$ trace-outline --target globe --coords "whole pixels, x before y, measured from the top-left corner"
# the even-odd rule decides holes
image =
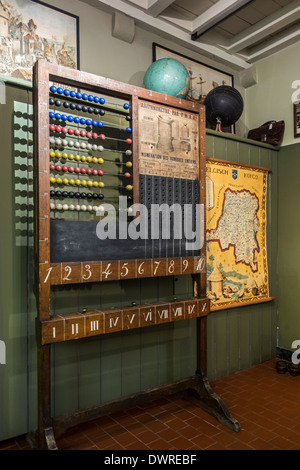
[[[145,88],[151,90],[179,98],[185,99],[189,91],[190,85],[190,77],[188,72],[184,65],[172,58],[162,58],[152,63],[147,70],[144,77],[144,84]]]
[[[243,99],[240,93],[234,88],[230,86],[225,85],[219,86],[211,90],[206,97],[204,104],[206,108],[206,120],[212,124],[222,123],[223,126],[229,126],[234,124],[240,117],[243,111],[244,105]]]

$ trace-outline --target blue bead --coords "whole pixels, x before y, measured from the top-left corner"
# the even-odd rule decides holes
[[[57,91],[59,94],[63,94],[64,92],[64,91],[60,86],[58,89],[57,87]]]
[[[50,118],[54,118],[55,117],[55,113],[53,112],[49,112],[49,116]]]
[[[95,96],[97,97],[94,97],[94,101],[95,103],[99,103],[100,100],[99,97]]]
[[[79,117],[75,117],[74,120],[75,123],[80,123],[80,118]]]
[[[68,116],[68,118],[67,118],[69,122],[73,122],[74,121],[74,117],[72,116]]]
[[[64,95],[66,96],[70,96],[70,91],[67,89],[64,90]]]
[[[84,125],[85,123],[86,125],[86,119],[82,118],[80,119],[80,123]]]
[[[80,99],[82,98],[82,94],[79,92],[77,92],[76,95],[77,98]]]
[[[126,130],[126,132],[131,133],[132,132],[132,128],[131,127],[127,127]]]
[[[56,113],[55,116],[56,119],[59,120],[61,119],[61,114],[60,113]]]
[[[98,122],[94,120],[92,122],[93,127],[94,126],[98,126]]]
[[[76,96],[76,92],[75,91],[71,91],[70,94],[71,97],[75,98]]]
[[[93,95],[89,95],[88,98],[89,101],[92,102],[94,101],[94,96]]]
[[[87,119],[86,122],[87,125],[91,126],[92,124],[92,120],[91,119]]]
[[[54,93],[58,92],[57,91],[57,89],[54,85],[50,87],[50,91]]]
[[[123,105],[124,109],[129,109],[129,105],[130,104],[126,103]]]
[[[83,100],[88,100],[88,95],[87,94],[83,94],[82,97]]]
[[[105,99],[104,98],[100,98],[100,103],[103,104],[105,103]]]
[[[98,127],[103,127],[103,122],[101,121],[98,122]]]
[[[67,121],[68,120],[68,116],[64,114],[65,115],[61,115],[63,116],[61,117],[63,121]]]

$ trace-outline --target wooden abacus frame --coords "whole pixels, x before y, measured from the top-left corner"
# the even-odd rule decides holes
[[[42,449],[56,449],[55,437],[59,436],[69,427],[107,413],[167,394],[178,392],[191,393],[200,406],[235,431],[240,431],[239,423],[232,417],[221,399],[212,392],[206,377],[206,365],[207,317],[210,312],[210,306],[206,294],[206,275],[205,266],[206,253],[205,242],[199,256],[172,258],[147,259],[61,263],[50,263],[50,207],[49,140],[49,89],[52,82],[118,98],[129,100],[132,115],[133,189],[134,202],[139,200],[138,188],[139,172],[138,158],[139,146],[138,110],[139,100],[171,107],[199,115],[199,162],[200,204],[205,204],[205,107],[197,103],[179,99],[84,72],[51,64],[43,60],[38,60],[34,68],[34,184],[35,206],[35,291],[38,312],[37,325],[38,359],[38,421],[37,446]],[[51,344],[60,342],[180,320],[188,318],[197,318],[197,370],[194,376],[160,388],[146,391],[127,397],[54,419],[51,414],[50,387],[51,380],[50,367],[50,356]],[[50,316],[50,290],[52,285],[75,284],[86,282],[99,282],[147,277],[178,275],[191,274],[194,285],[195,297],[174,302],[132,306],[116,309],[76,312],[61,316]],[[108,266],[110,275],[106,276]]]

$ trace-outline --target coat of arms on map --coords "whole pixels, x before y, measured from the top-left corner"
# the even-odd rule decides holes
[[[206,224],[207,250],[207,295],[211,300],[213,311],[251,303],[265,302],[269,298],[266,238],[266,204],[268,172],[270,170],[211,159],[207,159],[206,172],[206,196],[207,218]]]

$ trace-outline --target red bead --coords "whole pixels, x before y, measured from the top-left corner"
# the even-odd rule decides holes
[[[87,174],[90,175],[92,174],[92,169],[88,168],[86,171]]]
[[[130,178],[131,176],[131,174],[129,173],[125,173],[124,176],[126,178]]]
[[[92,139],[92,133],[91,132],[87,132],[86,135],[86,137],[90,139],[91,137]]]
[[[50,165],[50,170],[55,170],[55,165],[51,164]]]
[[[69,172],[72,173],[74,172],[74,167],[70,166],[68,169]]]
[[[103,176],[104,173],[103,170],[99,169],[98,171],[98,175]]]
[[[92,135],[93,139],[97,139],[98,138],[98,134],[97,133],[93,133]]]
[[[69,135],[73,135],[74,134],[74,130],[71,128],[69,128],[67,132],[68,132]]]
[[[80,136],[85,137],[86,137],[86,131],[82,130],[81,132],[80,130]]]
[[[84,168],[82,168],[81,171],[82,174],[86,174],[86,169]]]
[[[97,174],[98,176],[98,172],[95,168],[93,171],[92,169],[92,174],[96,176]]]
[[[55,126],[55,131],[59,133],[63,130],[62,129],[61,126]]]
[[[79,174],[81,172],[80,168],[77,167],[74,169],[75,173]]]
[[[105,135],[104,134],[100,134],[99,137],[101,140],[105,140]]]
[[[79,136],[80,134],[80,132],[77,128],[75,131],[74,129],[74,134],[75,136]],[[69,131],[71,130],[70,128]]]
[[[56,126],[52,124],[49,126],[50,130],[51,131],[55,131],[56,130]]]
[[[126,138],[126,143],[131,144],[132,144],[132,139],[128,138],[127,140]]]
[[[62,167],[62,171],[67,172],[68,171],[68,167],[65,165],[63,166]]]
[[[61,165],[56,165],[55,169],[58,171],[61,171],[62,169]]]
[[[61,131],[65,134],[69,133],[68,132],[68,129],[66,127],[62,127],[64,128],[61,128]]]

